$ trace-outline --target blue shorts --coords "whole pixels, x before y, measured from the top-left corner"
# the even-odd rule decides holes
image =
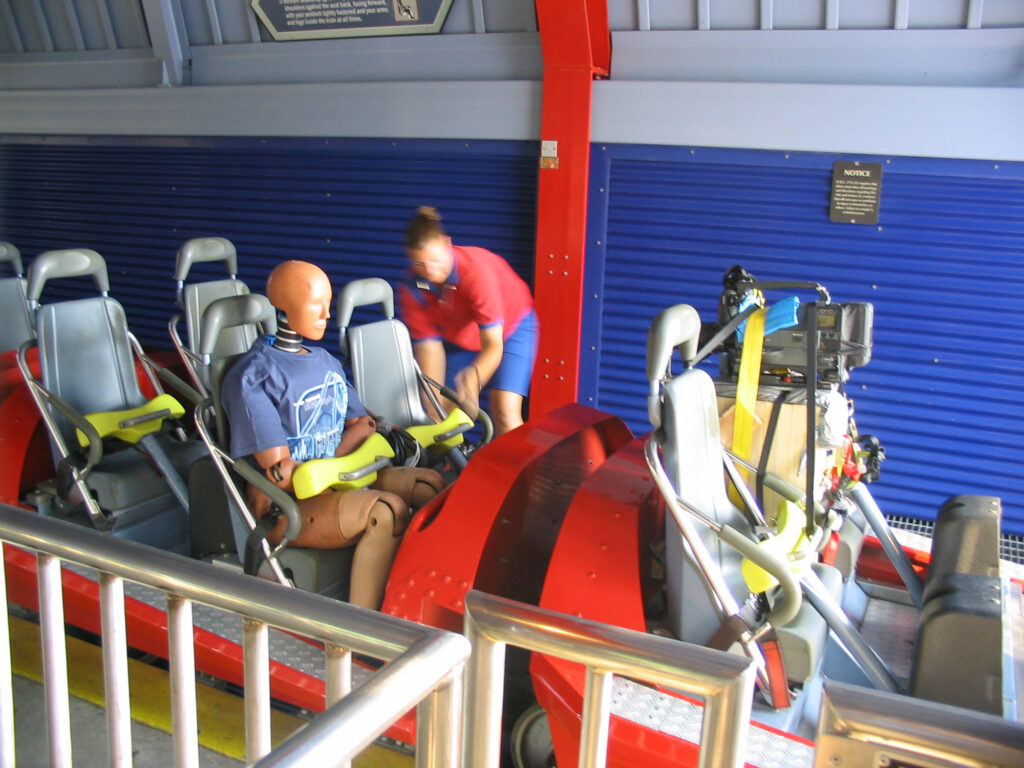
[[[520,323],[511,336],[504,340],[502,360],[497,370],[485,388],[513,392],[523,396],[527,395],[534,367],[539,337],[539,323],[535,313],[531,311]],[[446,342],[445,346],[446,358],[446,384],[454,389],[454,376],[464,368],[472,364],[478,353]]]

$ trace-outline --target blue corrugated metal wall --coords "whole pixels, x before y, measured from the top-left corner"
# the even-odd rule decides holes
[[[100,251],[109,264],[112,293],[125,306],[130,325],[143,342],[168,348],[166,324],[174,310],[173,262],[180,243],[194,236],[219,235],[234,241],[239,253],[240,277],[260,292],[270,269],[280,261],[296,257],[324,266],[337,288],[352,279],[373,275],[396,281],[405,267],[402,229],[418,205],[434,205],[441,211],[447,230],[457,242],[485,246],[504,256],[531,284],[536,202],[536,147],[529,142],[296,139],[100,139],[51,137],[32,140],[10,137],[0,143],[0,238],[14,242],[27,258],[53,248],[84,246]],[[223,266],[200,265],[192,271],[196,280],[223,276]],[[53,284],[53,296],[79,295],[86,286]],[[337,343],[333,329],[325,342]]]
[[[869,301],[875,305],[874,357],[869,366],[854,370],[847,390],[855,401],[859,429],[879,435],[889,455],[873,491],[886,513],[932,519],[942,500],[954,493],[994,494],[1004,499],[1004,532],[1024,533],[1024,497],[1019,479],[1024,452],[1024,164],[596,144],[592,156],[581,400],[622,416],[635,431],[645,431],[644,341],[650,320],[662,308],[681,301],[695,305],[706,320],[713,320],[725,269],[740,263],[761,279],[814,280],[829,286],[835,301]],[[833,224],[828,218],[832,163],[839,159],[859,159],[884,164],[879,226]]]

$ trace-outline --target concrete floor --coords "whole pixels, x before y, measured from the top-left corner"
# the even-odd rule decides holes
[[[43,685],[20,676],[14,675],[14,690],[16,745],[16,765],[20,768],[48,768],[50,762]],[[110,765],[105,710],[99,706],[72,696],[70,700],[72,731],[72,758],[74,766],[90,768]],[[132,722],[132,763],[135,768],[165,768],[174,764],[173,747],[170,734],[138,722]],[[245,763],[201,746],[199,750],[199,764],[205,768],[234,768]]]

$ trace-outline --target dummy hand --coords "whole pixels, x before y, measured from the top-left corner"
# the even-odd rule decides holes
[[[481,387],[481,381],[478,369],[475,365],[470,365],[458,372],[454,378],[455,387],[461,404],[471,418],[476,418],[479,410],[479,402]]]
[[[298,463],[291,459],[287,446],[281,446],[257,452],[254,456],[269,480],[279,487],[287,491],[292,491],[292,475]]]
[[[335,452],[336,457],[347,455],[358,448],[366,439],[376,431],[376,424],[372,417],[365,416],[346,421],[345,428],[342,438]]]

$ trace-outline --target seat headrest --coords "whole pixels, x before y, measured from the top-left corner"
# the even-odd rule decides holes
[[[11,243],[7,242],[0,242],[0,262],[10,262],[17,277],[21,277],[23,273],[23,265],[19,249]]]
[[[688,365],[696,356],[701,328],[701,322],[696,309],[686,304],[679,304],[664,310],[655,317],[649,330],[647,342],[647,360],[646,373],[650,388],[648,402],[649,421],[656,430],[661,424],[660,383],[669,373],[672,353],[675,348],[679,350],[684,365]]]
[[[46,282],[50,279],[83,276],[92,276],[99,291],[105,297],[110,288],[105,261],[99,253],[90,249],[77,248],[48,251],[33,259],[28,278],[27,297],[31,302],[38,302]]]
[[[338,297],[336,311],[338,325],[342,328],[348,327],[354,308],[381,303],[386,319],[394,319],[394,295],[390,284],[382,278],[366,278],[350,282],[344,287]]]
[[[229,274],[233,279],[237,273],[237,252],[233,243],[224,237],[201,237],[188,240],[180,247],[177,256],[174,277],[178,283],[183,283],[194,263],[217,261],[224,261]]]
[[[198,354],[205,360],[213,352],[220,334],[224,329],[249,324],[262,323],[264,330],[267,334],[275,334],[277,329],[277,311],[265,296],[258,294],[244,294],[220,298],[210,303],[203,315]]]

